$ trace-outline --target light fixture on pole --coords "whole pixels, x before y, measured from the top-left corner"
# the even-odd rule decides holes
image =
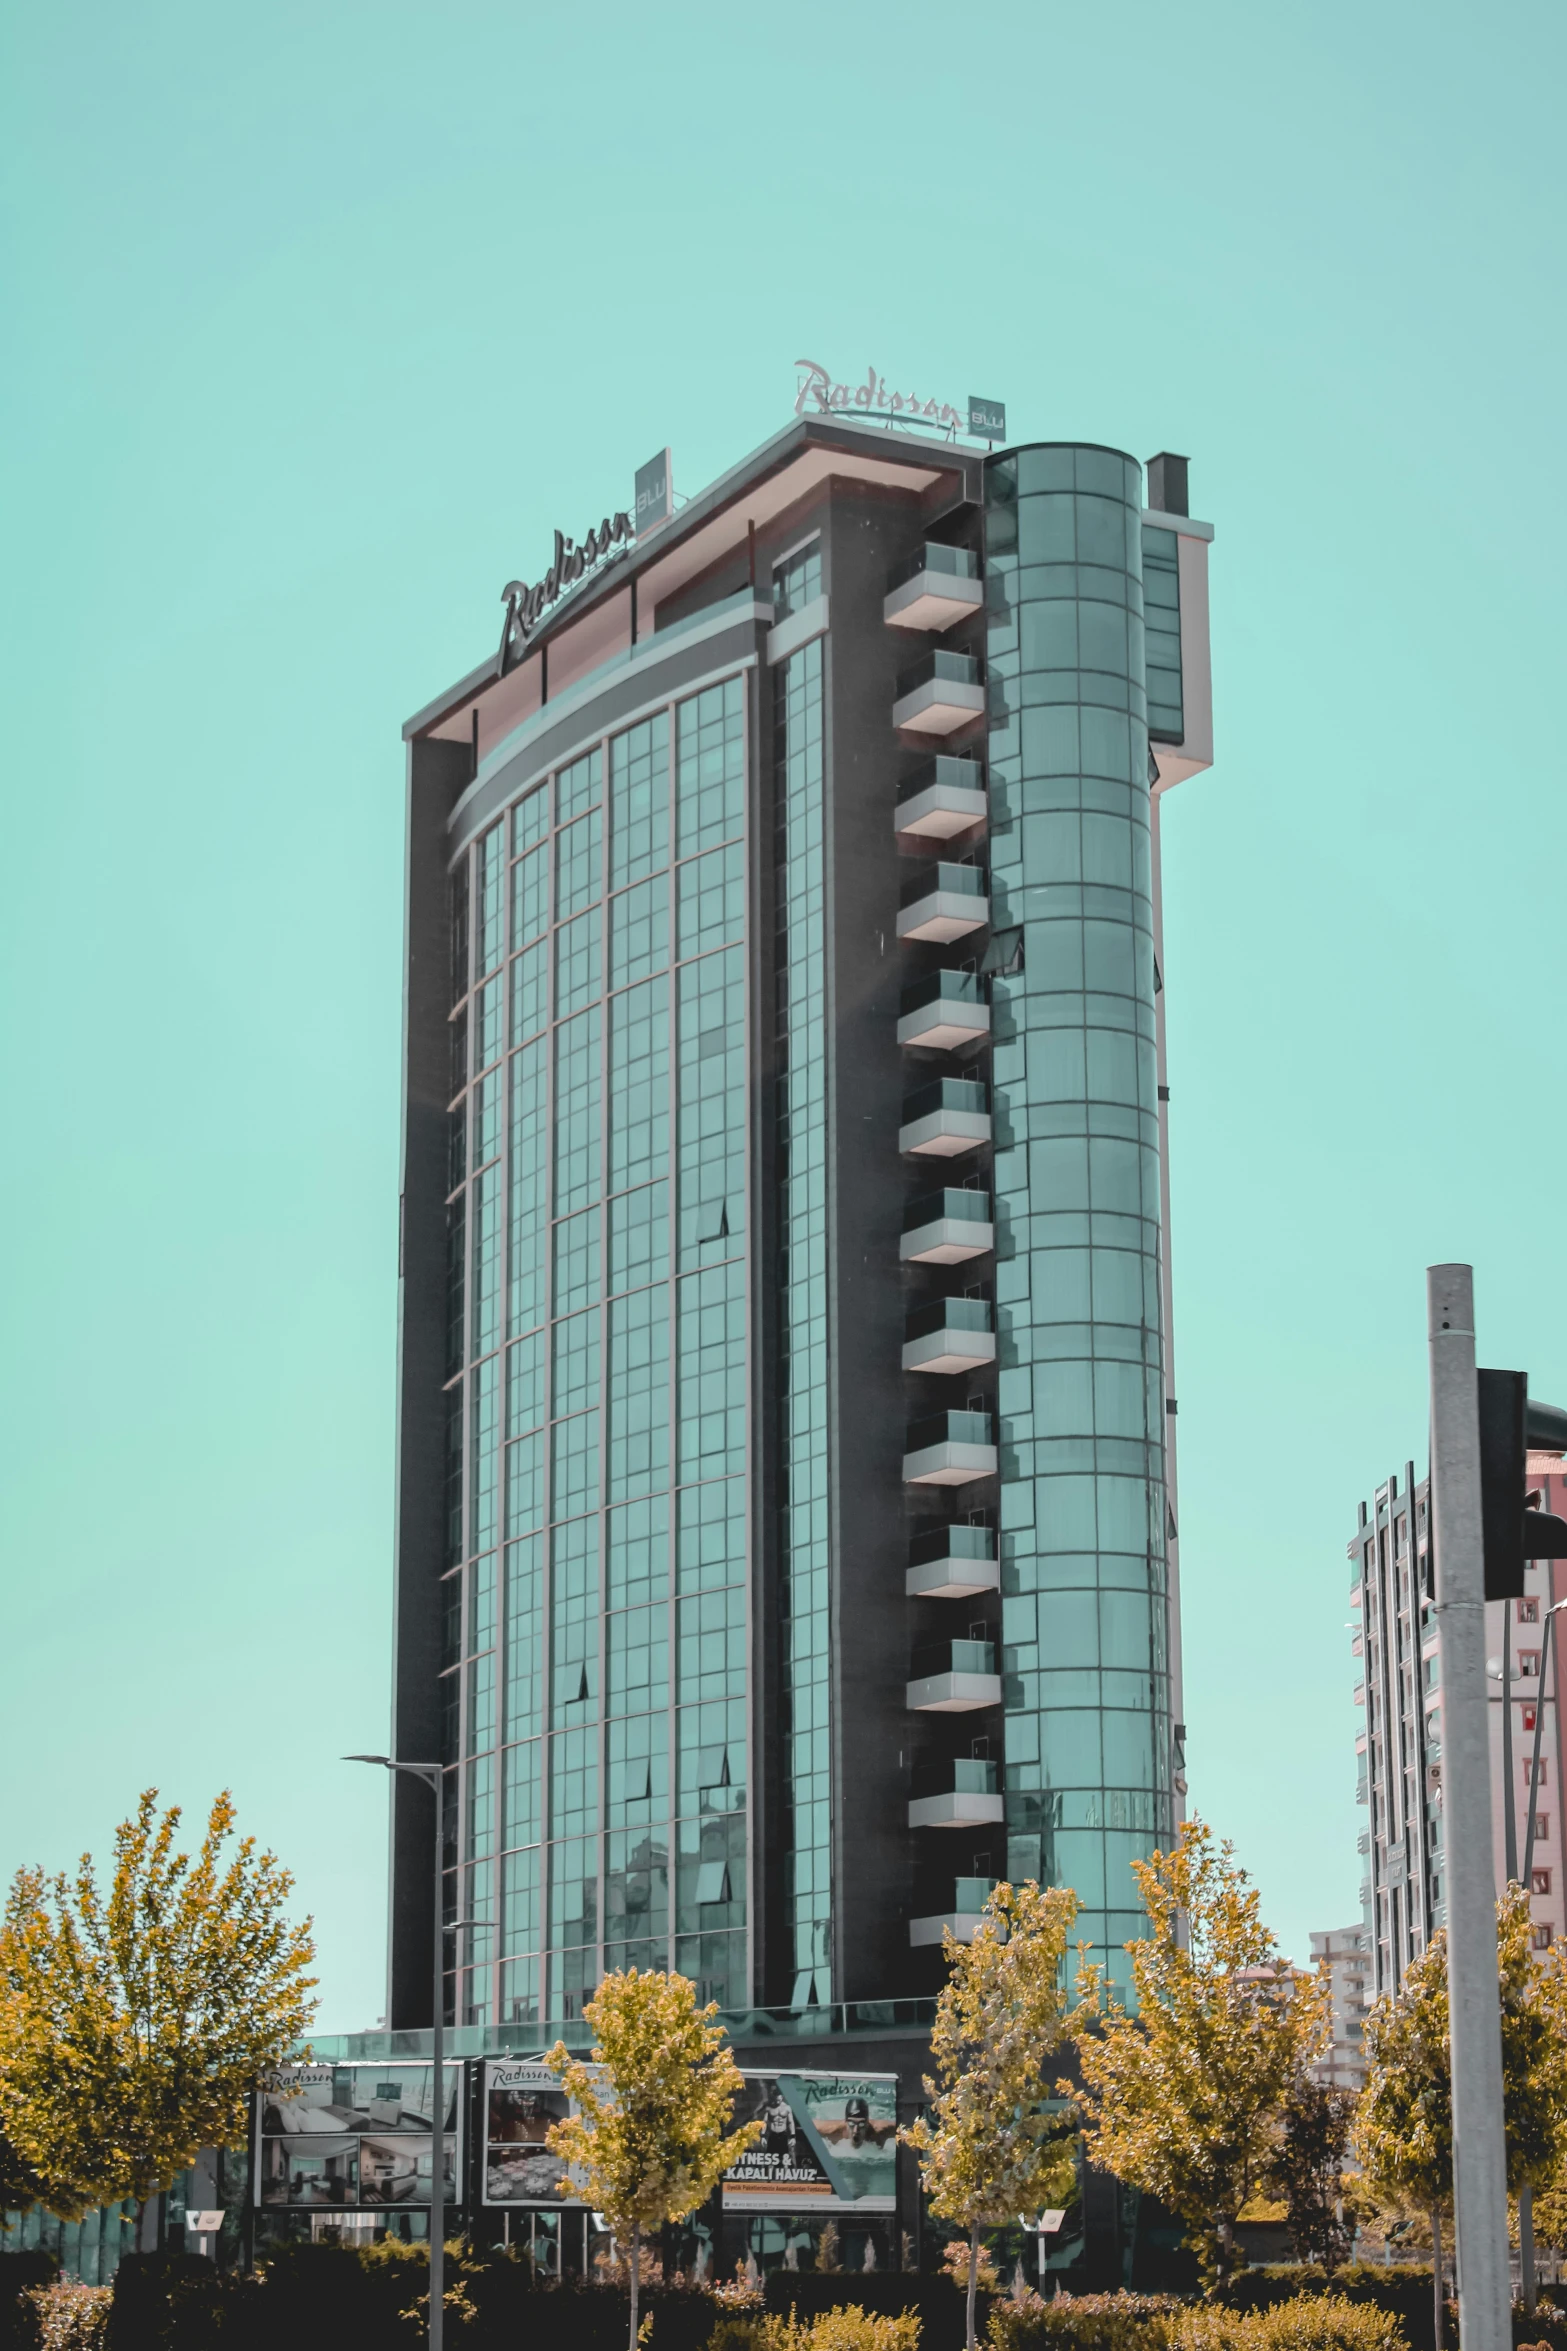
[[[428,2339],[431,2351],[442,2351],[444,2311],[444,2205],[445,2105],[443,2092],[444,2024],[444,1890],[442,1840],[442,1767],[432,1763],[402,1762],[383,1755],[355,1754],[343,1759],[373,1765],[419,1778],[431,1791],[433,1804],[434,1892],[434,1932],[432,2036],[431,2157],[431,2202],[429,2228],[429,2272]]]
[[[1019,2224],[1024,2233],[1034,2235],[1037,2245],[1037,2273],[1042,2288],[1047,2270],[1047,2239],[1059,2234],[1066,2216],[1064,2208],[1043,2211],[1036,2223],[1029,2221],[1026,2215],[1019,2215]]]

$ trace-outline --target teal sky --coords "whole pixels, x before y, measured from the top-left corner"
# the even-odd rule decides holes
[[[9,13],[0,58],[6,856],[0,863],[3,1101],[1,1871],[99,1848],[144,1783],[197,1807],[221,1784],[294,1868],[318,1923],[327,2029],[374,2023],[383,2010],[384,1790],[338,1757],[386,1738],[396,1241],[403,717],[492,647],[506,578],[542,569],[550,540],[625,500],[634,466],[667,441],[692,492],[786,420],[797,358],[1008,402],[1012,435],[1190,452],[1195,512],[1212,521],[1216,766],[1166,801],[1166,911],[1188,1715],[1194,1802],[1241,1850],[1287,1947],[1357,1915],[1346,1549],[1358,1499],[1425,1442],[1423,1267],[1448,1256],[1476,1263],[1482,1360],[1530,1367],[1536,1392],[1567,1402],[1557,1223],[1566,1128],[1555,1063],[1562,1002],[1562,11],[1539,4],[1048,4],[538,7],[266,0],[254,10],[58,3]]]

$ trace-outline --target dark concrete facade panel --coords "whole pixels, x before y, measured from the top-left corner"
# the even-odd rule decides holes
[[[394,1587],[392,1752],[402,1759],[425,1761],[439,1757],[440,1581],[444,1558],[446,1250],[447,1120],[450,1078],[448,1023],[451,953],[445,838],[451,808],[470,779],[471,752],[461,744],[427,739],[408,746],[405,942],[405,1066],[400,1258],[396,1548]],[[393,2029],[429,2024],[433,1997],[431,1796],[418,1781],[391,1773],[391,1851],[388,2022]]]

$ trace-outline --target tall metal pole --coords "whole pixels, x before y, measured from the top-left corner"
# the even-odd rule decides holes
[[[1428,1268],[1428,1326],[1431,1397],[1431,1466],[1443,1707],[1443,1795],[1446,1855],[1454,2194],[1459,2282],[1460,2331],[1465,2351],[1511,2351],[1511,2307],[1489,1750],[1489,1694],[1485,1652],[1484,1575],[1472,1268],[1464,1264]]]

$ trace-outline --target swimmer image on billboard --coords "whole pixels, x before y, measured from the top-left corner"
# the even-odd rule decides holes
[[[896,2208],[896,2076],[797,2073],[765,2075],[747,2073],[737,2109],[737,2120],[759,2119],[764,2124],[761,2139],[725,2174],[722,2191],[724,2209],[826,2213],[851,2205],[864,2212],[893,2212]]]

